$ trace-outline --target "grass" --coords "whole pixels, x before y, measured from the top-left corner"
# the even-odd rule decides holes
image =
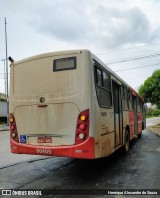
[[[157,134],[160,136],[160,123],[156,124],[158,125],[155,125],[148,127],[148,129]]]
[[[146,118],[155,118],[160,117],[160,115],[156,116],[152,116],[146,115]]]

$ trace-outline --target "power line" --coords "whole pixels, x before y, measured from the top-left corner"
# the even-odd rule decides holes
[[[119,72],[124,71],[137,69],[142,68],[154,66],[160,65],[160,63],[156,63],[158,64],[149,65],[137,67],[126,69],[118,70],[113,72]]]
[[[120,50],[116,50],[105,52],[100,53],[96,53],[96,55],[107,54],[113,53],[116,52],[120,52],[129,50],[134,49],[140,48],[153,45],[159,45],[160,43],[150,43],[152,44],[148,44],[140,46],[128,48]]]
[[[137,60],[141,59],[152,58],[159,56],[160,56],[160,53],[154,53],[156,54],[145,55],[137,57],[130,57],[126,59],[122,59],[114,60],[110,62],[107,62],[105,63],[109,65],[113,64],[125,62]]]

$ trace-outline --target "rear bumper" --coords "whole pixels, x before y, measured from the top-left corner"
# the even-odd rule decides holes
[[[95,158],[95,154],[94,150],[95,146],[95,142],[93,137],[89,137],[86,141],[82,143],[77,145],[65,146],[49,147],[45,146],[41,146],[29,145],[15,142],[14,140],[10,139],[10,143],[11,151],[12,153],[23,154],[43,155],[48,156],[58,156],[65,157],[78,158],[89,159],[93,159]]]

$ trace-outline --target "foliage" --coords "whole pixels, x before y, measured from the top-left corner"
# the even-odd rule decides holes
[[[160,116],[160,109],[156,109],[148,108],[146,112],[146,116],[149,117],[155,117]]]
[[[145,80],[144,84],[140,86],[139,90],[139,94],[143,96],[145,98],[145,102],[149,102],[153,104],[156,104],[159,110],[160,108],[160,69],[155,71],[154,71],[152,75],[152,76]]]

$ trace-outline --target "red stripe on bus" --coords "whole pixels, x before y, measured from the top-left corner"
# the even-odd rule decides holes
[[[65,146],[50,147],[44,146],[38,146],[18,143],[16,142],[12,139],[10,139],[11,152],[13,153],[26,154],[45,155],[48,156],[57,156],[66,157],[77,158],[94,159],[95,157],[94,151],[95,143],[94,139],[93,137],[89,137],[86,141],[82,143],[77,145]]]

